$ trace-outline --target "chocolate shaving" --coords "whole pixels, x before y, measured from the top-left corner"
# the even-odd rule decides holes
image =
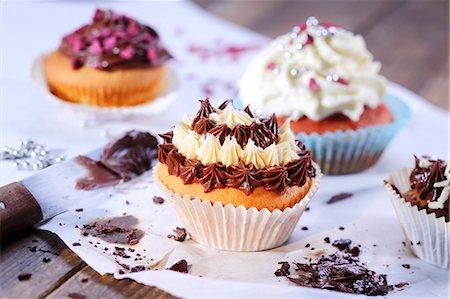
[[[353,194],[351,193],[342,193],[335,195],[330,198],[326,203],[329,204],[331,204],[348,198],[353,196]]]
[[[288,262],[279,262],[278,264],[282,266],[274,272],[274,275],[279,277],[280,276],[286,276],[290,275],[290,270],[289,272],[290,266]]]
[[[182,259],[173,265],[169,268],[167,269],[170,270],[183,273],[188,273],[188,264],[186,260]]]
[[[370,296],[385,295],[394,288],[390,285],[388,285],[386,275],[380,275],[368,269],[357,259],[348,254],[337,252],[336,253],[322,257],[317,262],[308,264],[294,263],[297,267],[297,277],[287,276],[288,280],[299,286],[316,288],[333,290],[347,293],[362,294]]]
[[[172,239],[176,241],[182,242],[186,239],[187,233],[185,228],[175,227],[177,228],[172,231],[176,234],[169,234],[168,237],[170,239]]]

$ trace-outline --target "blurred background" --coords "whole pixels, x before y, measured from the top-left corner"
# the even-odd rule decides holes
[[[263,1],[249,0],[221,1],[195,0],[194,2],[206,10],[225,19],[272,38],[289,31],[293,26],[312,14],[321,20],[328,20],[336,23],[345,28],[360,34],[365,38],[368,48],[383,65],[381,73],[389,79],[410,89],[440,107],[449,110],[449,0],[297,0],[285,1],[281,0]]]

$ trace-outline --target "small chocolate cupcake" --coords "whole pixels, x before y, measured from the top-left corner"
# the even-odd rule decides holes
[[[107,10],[96,10],[91,23],[83,26],[64,37],[58,49],[52,52],[44,60],[44,72],[50,91],[62,100],[81,104],[105,107],[119,107],[139,105],[151,101],[163,93],[166,87],[166,63],[171,57],[167,50],[163,47],[157,32],[150,27],[142,24],[127,16]]]
[[[443,160],[430,158],[429,156],[422,156],[421,158],[415,157],[415,166],[413,169],[409,168],[403,168],[393,173],[385,183],[390,195],[395,209],[406,236],[408,245],[415,254],[421,259],[432,264],[445,268],[450,268],[449,234],[450,232],[449,200],[450,196],[450,163]]]

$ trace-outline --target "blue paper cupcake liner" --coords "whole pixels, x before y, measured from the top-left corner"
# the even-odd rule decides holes
[[[311,134],[301,133],[296,134],[297,139],[301,140],[305,145],[313,154],[313,160],[320,165],[323,173],[331,175],[359,172],[368,168],[376,163],[379,159],[382,153],[389,143],[395,136],[407,123],[410,117],[410,110],[406,104],[392,95],[388,95],[385,102],[393,115],[394,120],[391,124],[371,126],[354,130],[350,129],[345,131],[339,130],[332,132],[327,132],[322,134],[312,133]]]

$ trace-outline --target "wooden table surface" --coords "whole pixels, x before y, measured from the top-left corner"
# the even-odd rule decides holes
[[[368,47],[375,57],[383,63],[382,73],[391,80],[412,90],[438,106],[448,109],[449,93],[448,71],[449,67],[449,4],[447,0],[411,1],[334,1],[195,1],[207,10],[231,21],[271,37],[287,32],[294,25],[312,14],[320,19],[333,21],[352,31],[362,34],[366,39]],[[56,235],[45,231],[31,230],[1,242],[0,281],[0,298],[67,298],[68,294],[73,292],[83,294],[90,298],[168,298],[172,296],[156,288],[148,287],[127,279],[118,281],[110,275],[100,276],[67,247]],[[19,282],[18,275],[22,273],[32,273],[31,279]],[[50,262],[44,263],[43,258],[50,258]],[[30,249],[36,245],[36,251]]]

